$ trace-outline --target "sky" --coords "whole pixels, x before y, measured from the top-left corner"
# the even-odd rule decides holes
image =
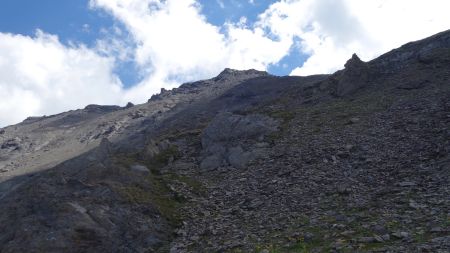
[[[49,115],[84,107],[88,104],[107,104],[124,105],[128,102],[143,103],[162,88],[171,89],[187,82],[214,77],[225,68],[265,70],[274,75],[306,75],[333,72],[342,68],[354,52],[367,62],[385,52],[409,42],[427,37],[450,28],[450,1],[444,0],[219,0],[1,0],[0,8],[0,127],[20,122],[29,116]]]

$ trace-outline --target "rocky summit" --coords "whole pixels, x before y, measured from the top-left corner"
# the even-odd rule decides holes
[[[259,253],[282,252],[450,252],[450,30],[426,39],[409,43],[368,62],[363,62],[355,55],[345,64],[345,68],[333,74],[302,77],[280,77],[256,70],[241,71],[226,69],[215,78],[184,84],[172,90],[163,90],[144,104],[136,105],[129,103],[126,107],[90,105],[84,108],[51,116],[31,117],[19,124],[0,129],[0,252],[254,252]]]

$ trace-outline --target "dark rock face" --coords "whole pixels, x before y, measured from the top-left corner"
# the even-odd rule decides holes
[[[339,78],[338,76],[338,81],[336,89],[336,94],[339,96],[343,96],[351,93],[363,87],[369,80],[369,69],[367,64],[360,60],[356,54],[353,54],[352,58],[345,63],[345,69],[341,72]]]
[[[168,221],[155,205],[151,205],[150,192],[155,192],[158,186],[153,183],[153,179],[147,179],[140,176],[131,177],[129,173],[136,169],[129,171],[112,158],[111,144],[104,140],[98,149],[86,157],[81,157],[63,164],[37,177],[30,178],[26,183],[32,187],[20,187],[14,193],[1,197],[2,204],[0,208],[2,213],[0,220],[3,227],[9,227],[9,232],[4,231],[0,236],[1,252],[23,252],[33,250],[44,252],[104,252],[108,251],[133,252],[153,252],[164,245],[168,241],[170,228]]]
[[[245,150],[239,145],[243,143],[253,142],[253,144],[260,142],[264,142],[266,136],[271,133],[277,131],[278,125],[277,121],[264,115],[254,114],[243,116],[230,113],[222,113],[217,115],[203,132],[202,137],[202,145],[205,158],[199,167],[205,170],[214,169],[220,166],[224,166],[231,165],[237,168],[241,168],[245,167],[247,163],[259,157],[263,150],[259,149]]]
[[[407,67],[418,62],[428,64],[426,63],[439,62],[448,62],[449,58],[450,40],[450,34],[448,30],[419,41],[408,43],[397,49],[395,49],[379,57],[371,62],[370,65],[377,69],[382,73],[391,73]]]
[[[255,70],[241,71],[226,69],[215,78],[185,84],[173,90],[163,90],[146,104],[124,107],[91,105],[83,109],[50,116],[30,119],[23,123],[0,130],[0,252],[301,252],[449,252],[450,168],[450,31],[417,42],[409,43],[370,62],[362,62],[355,54],[346,64],[344,69],[333,74],[304,77],[277,77]]]
[[[256,139],[254,140],[262,139],[267,134],[277,130],[277,121],[265,115],[255,114],[247,115],[243,116],[226,112],[220,114],[215,117],[204,131],[202,137],[202,147],[207,148],[218,142],[225,142],[227,143],[235,141],[242,141],[246,139]]]
[[[12,139],[9,139],[2,143],[0,148],[3,149],[16,150],[20,149],[20,142],[21,142],[20,138],[16,138]]]
[[[152,95],[152,96],[149,101],[154,100],[161,100],[165,97],[169,96],[170,95],[170,91],[167,90],[163,88],[162,87],[159,94]]]
[[[130,102],[129,101],[125,107],[126,109],[130,108],[134,106],[134,104]]]

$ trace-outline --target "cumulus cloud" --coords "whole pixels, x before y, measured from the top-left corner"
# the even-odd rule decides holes
[[[107,11],[125,25],[136,42],[134,53],[134,58],[146,78],[127,93],[127,97],[134,101],[142,102],[148,98],[148,94],[156,92],[162,87],[169,88],[184,82],[213,76],[226,67],[241,69],[255,68],[262,70],[266,69],[268,65],[278,62],[289,50],[292,43],[291,38],[280,40],[271,38],[267,31],[256,25],[247,28],[245,22],[227,23],[221,28],[208,23],[206,19],[201,13],[201,6],[193,0],[90,0],[91,8],[100,8]]]
[[[366,1],[350,0],[286,0],[275,3],[261,15],[261,23],[281,36],[293,36],[301,39],[300,52],[309,56],[305,63],[292,71],[292,75],[305,75],[321,73],[330,73],[341,68],[352,53],[356,53],[364,60],[369,60],[393,48],[398,47],[407,42],[420,39],[450,28],[450,16],[444,11],[450,9],[450,2],[443,0],[422,1],[418,0],[370,0]]]
[[[445,12],[450,6],[447,0],[432,0],[428,2],[417,0],[284,0],[276,1],[266,10],[260,14],[257,22],[248,26],[246,22],[226,23],[221,28],[209,24],[201,13],[201,7],[196,0],[91,0],[91,7],[104,9],[127,26],[138,45],[135,51],[135,60],[149,73],[148,78],[138,87],[154,90],[148,87],[159,88],[155,83],[167,86],[174,85],[178,82],[207,77],[226,67],[241,69],[249,68],[266,69],[272,64],[276,64],[285,56],[294,50],[301,54],[308,56],[304,64],[293,70],[292,75],[304,75],[322,73],[330,73],[342,68],[346,60],[355,52],[364,60],[369,60],[386,51],[409,41],[423,38],[437,32],[450,28],[450,16]],[[294,44],[297,40],[301,41],[299,45]]]
[[[0,33],[0,92],[2,98],[0,102],[0,125],[6,125],[19,122],[27,116],[53,114],[72,109],[79,108],[90,103],[97,103],[112,104],[121,102],[122,87],[119,79],[113,74],[114,59],[101,56],[83,46],[67,47],[61,44],[56,36],[46,34],[38,30],[34,37]]]

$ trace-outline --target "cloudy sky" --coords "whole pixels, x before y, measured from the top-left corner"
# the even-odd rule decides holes
[[[450,28],[450,1],[442,0],[207,0],[1,0],[0,8],[0,126],[18,123],[28,116],[48,115],[72,109],[81,108],[90,103],[124,105],[129,101],[141,104],[163,87],[167,89],[175,87],[184,82],[213,77],[226,67],[241,69],[255,68],[279,75],[306,75],[320,73],[331,73],[341,68],[354,51],[364,60],[369,60],[387,51],[410,41],[420,39]]]

